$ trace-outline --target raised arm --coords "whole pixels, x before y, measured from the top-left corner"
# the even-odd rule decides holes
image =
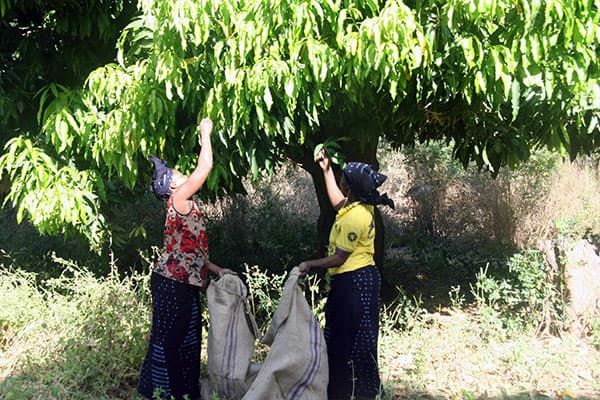
[[[201,149],[199,155],[197,165],[195,169],[184,183],[177,189],[173,195],[173,199],[176,203],[186,201],[192,197],[202,186],[206,180],[213,165],[213,155],[211,141],[211,136],[213,125],[212,121],[208,118],[204,118],[198,127],[201,145]]]
[[[325,151],[322,149],[317,158],[317,160],[323,172],[324,178],[329,199],[333,207],[336,208],[345,200],[345,196],[337,184],[333,170],[331,166],[330,160]]]

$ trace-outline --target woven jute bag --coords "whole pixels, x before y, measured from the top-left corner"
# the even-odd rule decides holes
[[[234,400],[239,399],[245,394],[256,374],[252,368],[251,361],[255,346],[255,339],[259,337],[258,329],[249,305],[247,288],[239,277],[235,275],[227,274],[217,280],[211,282],[207,290],[207,299],[210,322],[207,344],[209,382],[202,382],[203,398],[209,400],[211,392],[215,392],[222,398]]]
[[[283,293],[270,325],[261,342],[270,346],[269,352],[252,384],[242,400],[323,400],[327,398],[328,371],[327,352],[323,333],[298,283],[300,275],[298,268],[294,268],[290,273],[284,285]]]
[[[255,338],[259,336],[255,321],[247,301],[247,288],[237,276],[227,275],[212,283],[207,290],[207,297],[210,321],[208,340],[208,362],[209,382],[203,382],[203,400],[210,400],[211,393],[215,393],[221,398],[232,400],[323,400],[327,398],[328,371],[327,353],[323,333],[303,294],[298,282],[300,274],[298,269],[294,268],[290,273],[284,285],[283,292],[269,327],[260,342],[271,347],[266,358],[262,364],[255,364],[250,361],[255,348]]]

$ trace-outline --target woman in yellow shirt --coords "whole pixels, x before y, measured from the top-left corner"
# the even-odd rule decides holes
[[[377,363],[377,347],[379,324],[379,314],[380,275],[374,261],[374,240],[375,236],[374,207],[380,203],[394,208],[394,202],[385,195],[380,195],[377,189],[387,178],[368,164],[351,161],[343,170],[343,176],[338,187],[328,156],[322,151],[318,159],[323,172],[329,199],[338,213],[330,233],[327,257],[301,262],[298,266],[303,274],[314,268],[327,268],[331,276],[331,286],[326,305],[326,316],[325,337],[327,344],[329,368],[328,400],[374,399],[380,391],[380,381]]]

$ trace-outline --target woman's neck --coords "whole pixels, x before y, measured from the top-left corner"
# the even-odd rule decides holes
[[[351,204],[355,202],[357,202],[360,200],[353,194],[355,193],[350,192],[347,196],[347,204]]]

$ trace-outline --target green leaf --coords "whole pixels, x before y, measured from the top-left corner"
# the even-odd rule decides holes
[[[322,143],[320,143],[316,145],[313,151],[313,158],[315,162],[318,161],[318,156],[320,152],[324,149],[324,144]]]
[[[598,116],[596,115],[592,115],[589,126],[588,125],[587,133],[590,134],[595,130],[598,125]]]
[[[268,86],[266,86],[265,89],[263,97],[265,103],[267,107],[267,110],[270,110],[273,104],[273,101],[270,90]]]
[[[511,88],[512,97],[511,95],[512,117],[512,121],[515,121],[518,115],[520,106],[520,85],[518,81],[514,79]]]
[[[475,75],[475,88],[476,92],[481,93],[485,93],[486,91],[486,82],[484,77],[482,71],[477,71]]]
[[[259,171],[258,162],[256,156],[256,149],[252,148],[250,153],[251,159],[251,169],[252,175],[254,179],[257,179],[259,175]]]

